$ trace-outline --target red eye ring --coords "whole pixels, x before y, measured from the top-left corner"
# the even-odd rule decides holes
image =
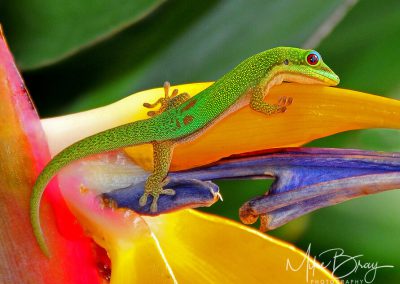
[[[310,53],[307,57],[307,63],[310,65],[314,65],[318,64],[319,60],[319,56],[318,55],[314,53]]]

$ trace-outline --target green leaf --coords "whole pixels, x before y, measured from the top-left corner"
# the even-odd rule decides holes
[[[351,10],[347,16],[337,27],[322,43],[318,48],[322,53],[327,54],[326,58],[332,67],[340,76],[342,80],[340,86],[377,94],[387,94],[395,90],[399,91],[400,87],[399,79],[400,71],[398,64],[398,46],[400,46],[400,2],[395,0],[385,1],[385,5],[376,1],[368,0],[362,1]]]
[[[289,46],[301,46],[318,28],[321,24],[343,1],[339,0],[331,1],[297,1],[293,0],[265,2],[260,0],[251,2],[245,1],[203,1],[195,5],[186,1],[176,1],[168,2],[142,22],[119,34],[108,41],[94,47],[57,66],[32,75],[31,92],[33,96],[44,92],[56,94],[68,99],[67,105],[71,103],[73,94],[77,96],[76,101],[71,106],[67,107],[67,111],[77,111],[107,104],[138,90],[162,85],[164,81],[168,80],[174,83],[215,80],[228,71],[245,58],[253,54],[278,45]],[[305,10],[304,7],[313,7]],[[40,98],[34,101],[41,102]],[[62,85],[63,89],[58,88]]]
[[[395,0],[385,1],[385,5],[378,1],[368,0],[360,2],[322,43],[319,49],[327,61],[341,78],[341,87],[353,89],[400,99],[400,70],[398,52],[400,44],[400,2]],[[400,266],[398,243],[400,236],[400,224],[399,213],[400,191],[391,191],[382,194],[365,197],[317,211],[310,215],[311,219],[309,227],[299,244],[303,249],[307,249],[309,242],[313,245],[312,254],[316,255],[325,250],[337,247],[343,248],[346,254],[353,256],[360,254],[364,255],[361,259],[363,263],[367,261],[381,265],[394,265],[395,269],[381,269],[377,271],[376,283],[398,283],[400,278],[398,267]],[[399,130],[370,129],[338,134],[313,142],[311,146],[353,148],[387,151],[400,151],[400,134]],[[352,274],[348,279],[358,279]]]
[[[189,28],[180,35],[167,41],[159,53],[145,59],[142,65],[132,67],[123,77],[113,78],[112,93],[107,84],[84,94],[84,98],[74,104],[72,110],[93,107],[93,102],[99,102],[103,97],[108,99],[100,103],[107,103],[122,97],[126,94],[142,89],[157,86],[161,86],[164,81],[169,80],[175,83],[216,80],[245,58],[253,54],[278,45],[301,45],[307,37],[311,35],[324,19],[341,1],[304,1],[276,1],[272,2],[254,1],[249,5],[248,1],[225,1],[214,6]],[[312,10],[300,8],[308,2],[312,2],[319,11],[317,16]],[[287,20],[282,21],[283,14]]]
[[[104,0],[89,1],[47,0],[30,1],[26,0],[3,0],[2,6],[0,10],[0,16],[6,32],[9,42],[20,68],[25,69],[32,69],[53,63],[73,54],[106,38],[142,19],[163,2],[162,0],[116,0],[112,1]]]
[[[398,63],[398,46],[400,46],[400,2],[395,0],[385,1],[385,5],[373,0],[365,0],[360,2],[324,41],[318,49],[324,54],[327,61],[341,78],[340,87],[352,89],[389,97],[400,99],[400,67]],[[371,130],[354,131],[329,137],[313,142],[309,146],[328,147],[343,147],[373,150],[400,151],[400,132],[392,130],[370,129]]]

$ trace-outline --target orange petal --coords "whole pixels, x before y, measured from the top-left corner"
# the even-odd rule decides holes
[[[303,85],[286,83],[272,88],[266,98],[268,103],[276,103],[281,96],[289,96],[293,98],[293,103],[284,114],[280,114],[269,117],[251,110],[248,106],[228,116],[195,140],[184,144],[178,145],[175,149],[171,170],[182,170],[211,163],[225,157],[235,154],[279,147],[299,146],[318,138],[349,130],[371,128],[400,128],[400,101],[387,98],[349,90],[313,85]],[[42,121],[48,138],[53,155],[68,145],[87,136],[109,128],[133,121],[147,118],[147,109],[142,106],[144,102],[155,102],[159,96],[163,96],[163,88],[158,88],[137,93],[108,106],[72,115]],[[150,144],[126,148],[127,153],[140,165],[148,170],[152,168],[152,150]],[[187,92],[193,96],[213,83],[197,83],[175,86],[181,92]]]
[[[216,125],[194,141],[180,145],[175,150],[171,170],[180,170],[210,163],[231,155],[273,148],[299,146],[318,138],[349,130],[371,128],[400,128],[400,101],[349,90],[313,85],[283,84],[272,89],[265,100],[272,104],[277,102],[281,96],[289,96],[293,98],[293,103],[284,114],[280,114],[269,117],[251,110],[248,106],[232,114]]]

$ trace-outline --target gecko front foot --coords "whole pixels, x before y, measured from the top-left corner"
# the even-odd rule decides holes
[[[249,104],[252,109],[266,115],[272,115],[278,113],[282,113],[286,111],[288,106],[292,104],[293,100],[293,98],[284,96],[279,98],[278,102],[275,104],[270,104],[264,101],[264,90],[259,87],[258,87],[252,90]]]
[[[286,112],[287,108],[293,103],[293,98],[291,97],[280,97],[277,104],[272,105],[270,110],[270,114],[278,113],[282,113]]]
[[[282,113],[286,112],[287,108],[287,107],[291,105],[293,101],[293,99],[294,98],[290,97],[282,96],[284,97],[280,97],[277,104],[275,105],[278,113]]]
[[[164,189],[163,186],[167,184],[169,180],[165,179],[165,180],[161,182],[158,182],[154,180],[150,176],[146,182],[145,186],[145,190],[144,193],[139,200],[139,204],[141,207],[146,206],[148,197],[150,194],[153,198],[150,208],[151,213],[156,213],[158,210],[157,206],[160,195],[175,195],[175,190],[171,189]]]

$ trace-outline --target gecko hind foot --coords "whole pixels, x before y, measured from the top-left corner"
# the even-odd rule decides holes
[[[139,205],[142,207],[146,205],[147,203],[148,196],[151,195],[153,198],[150,208],[150,212],[155,213],[158,211],[158,200],[161,194],[162,195],[171,195],[169,196],[175,195],[175,190],[171,189],[166,189],[160,188],[162,189],[158,191],[149,192],[145,192],[141,197],[139,200]]]
[[[170,179],[166,178],[160,182],[151,177],[149,177],[145,185],[145,189],[144,193],[139,200],[139,205],[142,207],[146,205],[148,197],[150,194],[153,198],[150,208],[150,211],[153,213],[157,212],[157,206],[158,200],[160,195],[175,195],[175,190],[171,189],[164,189],[163,187],[168,184],[169,180]]]
[[[178,89],[174,89],[170,95],[170,90],[171,84],[167,81],[166,81],[163,86],[164,90],[164,97],[160,98],[154,103],[152,104],[147,102],[143,104],[144,107],[149,108],[154,108],[158,105],[160,104],[160,108],[156,111],[150,111],[146,114],[150,117],[152,117],[161,113],[167,110],[177,106],[185,101],[191,97],[186,93],[181,93],[180,95]]]

